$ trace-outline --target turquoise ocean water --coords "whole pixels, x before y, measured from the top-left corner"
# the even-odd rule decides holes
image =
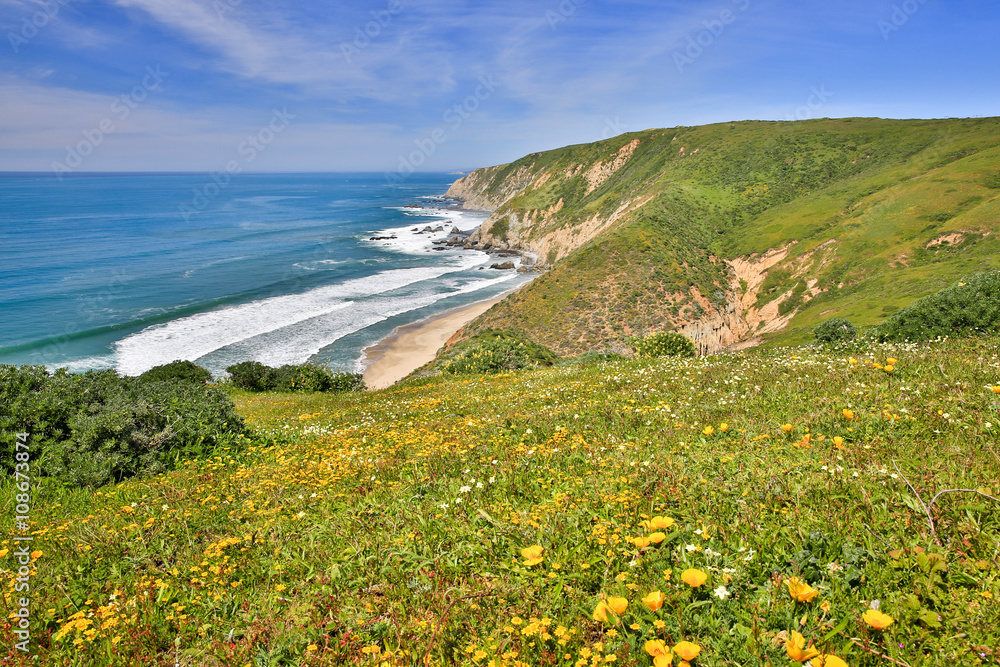
[[[78,371],[108,367],[130,375],[176,359],[190,359],[219,374],[227,365],[250,358],[272,365],[313,361],[343,370],[358,370],[362,349],[389,334],[396,327],[449,308],[494,296],[527,280],[523,274],[486,268],[495,260],[482,252],[453,249],[435,251],[432,243],[452,229],[473,230],[485,215],[463,211],[442,196],[456,175],[419,174],[392,185],[376,174],[240,174],[224,185],[205,174],[84,174],[58,179],[50,175],[0,173],[0,364],[41,364]],[[429,225],[445,232],[416,234]],[[373,236],[394,238],[372,241]]]

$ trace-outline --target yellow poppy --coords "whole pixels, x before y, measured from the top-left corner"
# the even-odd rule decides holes
[[[700,570],[692,568],[684,571],[681,576],[682,581],[695,588],[704,584],[707,579],[707,574]]]
[[[791,659],[798,662],[804,662],[819,655],[819,651],[812,646],[806,648],[805,639],[800,633],[793,631],[785,644],[786,652]]]
[[[683,661],[692,661],[698,656],[701,650],[700,646],[694,643],[686,641],[681,641],[673,647],[673,652],[677,654]]]
[[[656,611],[661,608],[665,600],[665,594],[658,590],[650,593],[641,600],[651,611]]]
[[[850,667],[845,661],[834,655],[828,654],[822,654],[812,659],[811,664],[810,662],[811,667]]]
[[[616,597],[607,597],[607,604],[616,614],[621,615],[626,609],[628,605],[628,599]]]
[[[544,560],[543,553],[543,548],[539,545],[532,545],[521,550],[521,555],[525,560],[524,564],[529,567],[540,563]]]
[[[881,630],[892,624],[894,620],[891,616],[875,609],[868,609],[862,616],[865,623],[877,630]]]
[[[654,667],[667,667],[671,665],[673,656],[670,650],[662,640],[655,639],[647,641],[644,645],[644,649],[646,653],[653,657],[654,661]]]
[[[724,422],[719,425],[719,430],[720,432],[724,432],[729,429],[729,425]]]
[[[703,430],[703,434],[706,436],[709,436],[713,434],[715,430],[713,426],[709,425],[710,426],[706,426]]]
[[[599,601],[592,615],[592,619],[604,623],[608,623],[608,612],[614,612],[605,601]]]
[[[886,363],[889,365],[895,365],[899,361],[895,358],[890,357],[886,359]]]
[[[648,546],[650,542],[649,538],[645,537],[636,537],[632,539],[632,540],[636,547],[640,549],[644,549]]]
[[[836,436],[832,439],[834,444],[837,449],[844,449],[844,444],[843,446],[844,441],[842,437],[840,436]]]
[[[851,420],[854,418],[854,414],[853,410],[847,409],[843,409],[842,413],[845,419],[847,420]]]
[[[792,424],[788,423],[781,425],[782,430],[786,432],[791,432],[794,428]]]
[[[653,544],[658,544],[664,541],[666,537],[665,533],[661,532],[653,532],[648,537],[649,542]]]
[[[661,530],[668,529],[674,525],[674,519],[662,516],[656,516],[651,519],[640,522],[640,525],[647,530]]]
[[[888,364],[882,369],[886,372],[890,373],[894,371],[894,365],[892,364]]]
[[[797,601],[806,603],[810,602],[818,595],[819,591],[808,584],[808,583],[797,577],[791,577],[786,581],[791,597]]]

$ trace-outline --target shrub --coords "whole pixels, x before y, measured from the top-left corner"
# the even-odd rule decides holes
[[[443,363],[441,367],[442,373],[447,375],[466,374],[492,374],[527,368],[534,368],[553,365],[558,358],[553,352],[518,333],[493,330],[486,330],[468,341],[452,359]]]
[[[890,316],[876,331],[877,338],[882,341],[927,340],[943,336],[966,336],[981,332],[992,332],[1000,330],[1000,271],[990,271],[974,275],[936,293],[922,298]]]
[[[206,369],[186,360],[177,360],[172,362],[154,367],[139,376],[140,380],[148,382],[155,381],[178,381],[199,384],[203,384],[212,380],[212,374]]]
[[[246,361],[227,367],[227,371],[230,375],[230,383],[237,387],[251,391],[269,391],[344,392],[364,389],[363,375],[354,373],[336,373],[327,368],[311,364],[285,365],[278,368],[270,367],[255,361]]]
[[[857,336],[857,328],[849,320],[842,318],[831,318],[816,326],[813,331],[816,342],[820,344],[835,344],[841,342],[852,340]]]
[[[693,357],[696,353],[695,345],[691,340],[681,334],[674,332],[663,332],[652,334],[642,338],[634,338],[630,340],[631,347],[639,358],[654,358],[668,356]]]
[[[134,476],[159,473],[173,466],[181,457],[206,454],[244,432],[244,425],[227,394],[217,387],[174,381],[146,381],[131,377],[121,377],[114,371],[93,371],[82,374],[70,374],[63,369],[50,376],[42,366],[1,366],[0,372],[0,470],[9,475],[13,471],[15,433],[30,433],[30,445],[39,474],[66,486],[95,487]]]
[[[257,361],[244,361],[227,367],[226,371],[230,375],[229,382],[237,387],[251,391],[266,391],[276,389],[277,383],[276,370]]]

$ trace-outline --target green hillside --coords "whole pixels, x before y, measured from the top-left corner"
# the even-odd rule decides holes
[[[485,327],[515,329],[564,354],[610,345],[624,335],[681,328],[709,351],[776,328],[764,338],[782,342],[807,341],[811,327],[830,317],[844,317],[859,325],[874,325],[896,310],[975,271],[1000,266],[1000,118],[954,120],[828,119],[798,122],[745,122],[642,131],[600,142],[529,155],[513,163],[470,175],[466,188],[488,199],[515,179],[528,185],[502,204],[484,225],[478,240],[538,252],[540,262],[553,262],[553,269],[479,319],[469,331]],[[762,274],[759,292],[738,277],[729,262],[780,250],[788,254]],[[603,180],[593,174],[604,168]]]
[[[29,593],[19,592],[19,543],[0,547],[5,665],[240,667],[358,665],[363,667],[468,666],[679,667],[681,660],[655,662],[648,649],[701,650],[692,667],[788,666],[794,636],[853,667],[1000,664],[1000,562],[1000,470],[995,431],[1000,427],[1000,339],[993,337],[927,343],[860,345],[845,349],[781,348],[682,359],[628,360],[495,375],[442,376],[369,393],[234,393],[236,403],[254,437],[156,476],[93,489],[33,489]],[[30,615],[32,657],[12,648],[21,608]],[[0,480],[11,535],[17,480]],[[866,621],[875,605],[893,621],[881,631]]]

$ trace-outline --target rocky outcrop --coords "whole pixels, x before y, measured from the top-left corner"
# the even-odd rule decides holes
[[[472,210],[494,211],[529,186],[538,176],[539,169],[534,169],[530,166],[522,166],[508,173],[509,164],[478,169],[455,181],[445,195],[449,198],[463,202],[463,207]]]

